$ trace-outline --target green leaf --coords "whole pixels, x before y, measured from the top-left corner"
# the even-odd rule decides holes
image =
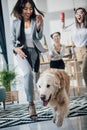
[[[10,91],[10,85],[11,81],[15,79],[16,75],[15,71],[13,70],[6,69],[0,72],[0,81],[3,87],[4,86],[6,89],[6,91]]]

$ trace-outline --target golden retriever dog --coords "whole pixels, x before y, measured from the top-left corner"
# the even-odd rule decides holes
[[[52,69],[48,69],[44,71],[40,76],[37,83],[38,92],[39,92],[41,100],[43,101],[43,105],[45,106],[49,104],[53,109],[53,122],[56,123],[57,126],[62,126],[63,120],[66,115],[67,115],[69,102],[69,91],[70,79],[66,72],[64,70]]]

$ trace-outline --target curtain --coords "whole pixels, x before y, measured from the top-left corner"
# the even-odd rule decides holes
[[[5,60],[7,65],[8,65],[7,51],[6,45],[5,32],[4,25],[3,16],[2,9],[1,0],[0,1],[0,49],[1,47],[0,52],[3,56]]]

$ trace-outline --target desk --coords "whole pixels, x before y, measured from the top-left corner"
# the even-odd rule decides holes
[[[70,59],[68,59],[64,58],[64,61],[66,65],[66,71],[70,76],[70,78],[72,82],[74,95],[76,95],[75,89],[77,88],[77,94],[80,95],[80,86],[82,86],[82,79],[83,79],[81,70],[80,65],[77,60],[76,58]],[[76,82],[76,84],[74,84],[74,79]],[[75,87],[75,85],[76,85],[76,86]]]

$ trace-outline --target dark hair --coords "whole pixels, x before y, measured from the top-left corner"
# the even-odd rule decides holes
[[[55,32],[50,35],[50,36],[53,40],[53,35],[56,33],[60,36],[61,36],[61,33],[60,32]]]
[[[35,10],[44,17],[43,11],[42,13],[40,10],[38,10],[33,0],[18,0],[13,9],[11,14],[12,14],[17,18],[21,19],[22,17],[22,9],[26,6],[24,5],[28,2],[32,5],[33,11],[32,16],[31,14],[31,18],[35,18],[36,17],[36,13]]]
[[[84,19],[83,17],[84,21],[83,19],[83,25],[86,29],[87,27],[87,12],[85,8],[80,7],[76,9],[75,8],[75,13],[76,15],[77,11],[81,9],[82,11],[83,9],[84,15]],[[76,27],[79,28],[81,28],[80,22],[79,24],[77,20],[75,16]]]

